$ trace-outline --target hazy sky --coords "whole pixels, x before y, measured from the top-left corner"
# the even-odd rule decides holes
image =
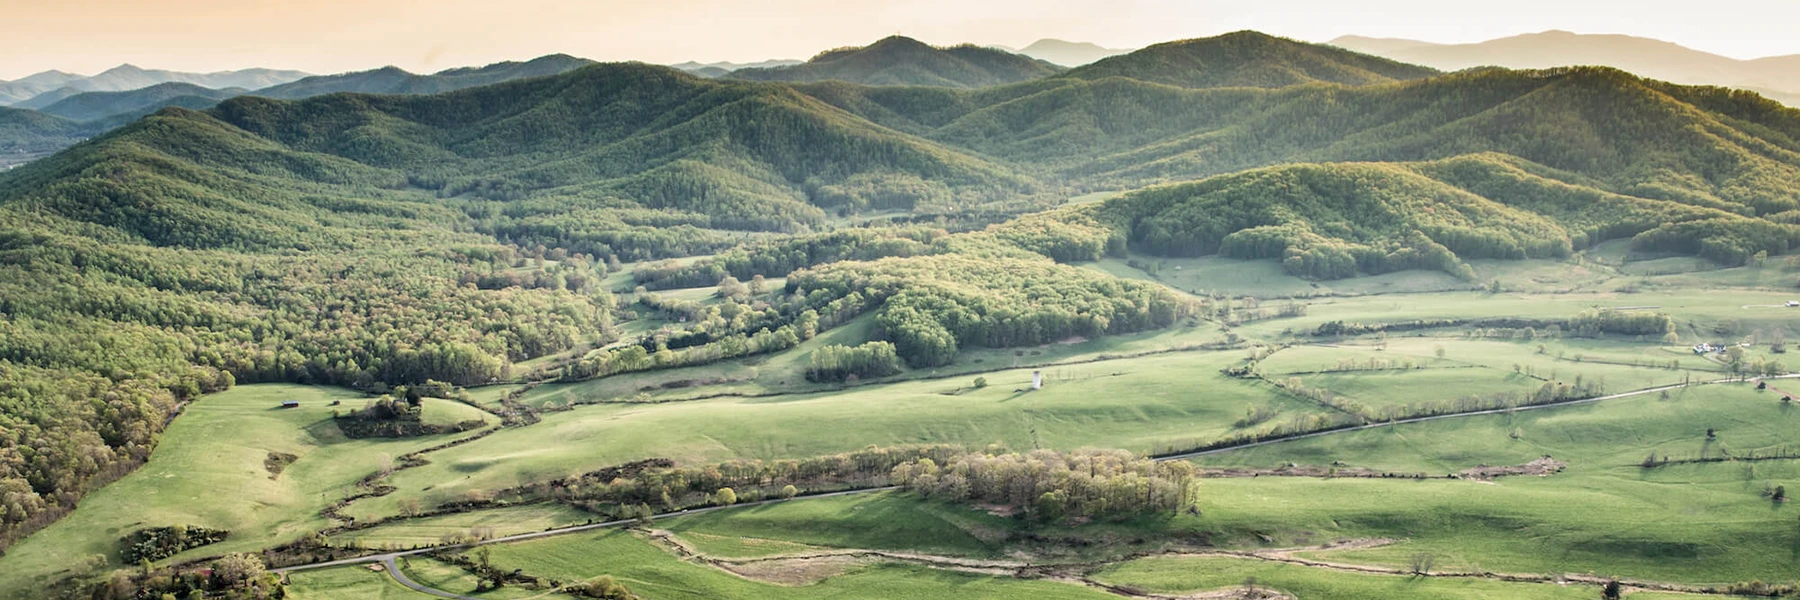
[[[1690,47],[1741,58],[1800,53],[1800,0],[1629,1],[1531,0],[1474,3],[1437,0],[901,0],[882,2],[847,0],[99,0],[0,0],[0,80],[52,68],[89,74],[126,62],[152,68],[205,71],[262,66],[327,73],[394,65],[421,72],[560,52],[601,60],[666,62],[805,58],[825,48],[863,44],[896,32],[936,44],[967,42],[1020,46],[1050,36],[1123,48],[1250,28],[1316,42],[1347,34],[1467,42],[1555,28],[1587,33],[1625,33],[1674,41]]]

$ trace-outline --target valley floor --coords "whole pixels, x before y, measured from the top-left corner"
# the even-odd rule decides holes
[[[263,548],[328,532],[331,544],[389,558],[422,593],[363,563],[288,572],[290,598],[547,598],[558,588],[608,576],[645,598],[1592,598],[1611,577],[1623,580],[1632,599],[1753,591],[1752,581],[1784,584],[1800,566],[1800,511],[1767,492],[1800,481],[1800,460],[1784,458],[1800,422],[1778,378],[1762,389],[1714,355],[1693,353],[1696,342],[1752,340],[1744,360],[1782,360],[1771,343],[1800,319],[1783,304],[1795,294],[1756,284],[1794,276],[1737,269],[1632,276],[1619,266],[1528,263],[1488,266],[1510,289],[1498,293],[1448,289],[1389,275],[1404,291],[1338,295],[1374,281],[1333,282],[1333,294],[1299,297],[1304,315],[1247,320],[1218,317],[1164,331],[1012,351],[972,350],[953,366],[845,387],[807,383],[799,372],[806,347],[771,356],[528,389],[512,398],[539,411],[535,424],[421,438],[349,440],[329,422],[334,402],[359,408],[365,397],[345,389],[248,384],[192,403],[143,468],[84,499],[81,510],[13,547],[0,562],[0,589],[14,591],[122,567],[113,550],[121,534],[157,523],[230,529],[227,541],[178,554],[167,564]],[[595,527],[608,518],[550,501],[509,505],[515,487],[653,457],[694,465],[728,460],[796,458],[908,443],[998,444],[1015,450],[1109,447],[1191,461],[1206,471],[1198,514],[1046,526],[889,490],[799,498]],[[1676,318],[1679,341],[1615,335],[1592,337],[1456,326],[1339,338],[1311,335],[1328,322],[1387,323],[1429,319],[1565,318],[1596,307],[1658,311]],[[503,387],[474,390],[468,403],[428,399],[433,419],[498,421]],[[530,580],[490,590],[461,565],[481,560]],[[1283,423],[1369,423],[1257,445]],[[1294,285],[1251,267],[1224,284],[1290,292]],[[488,539],[572,528],[570,533],[417,553],[467,535]],[[416,510],[472,499],[500,500],[493,508],[414,517]],[[1541,407],[1514,408],[1549,384],[1583,391]],[[1558,466],[1515,475],[1505,468],[1549,459]],[[821,337],[862,335],[855,322]],[[1027,392],[1034,371],[1044,374],[1045,389]],[[294,456],[278,471],[268,465],[275,453]],[[1173,274],[1216,268],[1196,263]]]

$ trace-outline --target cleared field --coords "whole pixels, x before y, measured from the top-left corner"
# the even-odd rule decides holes
[[[874,337],[874,316],[866,314],[828,331],[792,349],[777,354],[742,358],[706,365],[617,375],[579,383],[543,385],[524,395],[520,401],[533,406],[561,406],[601,402],[619,402],[642,398],[658,402],[727,395],[761,395],[837,391],[843,386],[808,382],[804,375],[813,351],[830,344],[857,345]],[[965,348],[953,364],[924,371],[909,370],[888,379],[895,380],[948,376],[959,373],[976,373],[998,369],[1085,361],[1194,347],[1223,341],[1225,335],[1213,325],[1204,322],[1196,326],[1087,340],[1076,340],[1036,347],[1004,349]]]
[[[732,557],[759,556],[795,551],[787,546],[918,551],[941,555],[977,557],[996,557],[1005,549],[1001,541],[1021,526],[1017,521],[961,508],[919,501],[903,493],[881,493],[771,504],[747,509],[709,513],[665,521],[657,526],[677,534],[700,551],[710,555]]]
[[[594,515],[561,504],[543,503],[533,505],[476,511],[419,519],[409,519],[366,529],[355,530],[334,536],[332,540],[335,544],[355,543],[369,548],[427,546],[441,543],[447,535],[467,535],[479,529],[495,537],[525,533],[589,522]]]
[[[1683,327],[1678,333],[1687,341],[1703,332],[1710,338],[1712,326],[1722,321],[1735,321],[1749,325],[1790,327],[1799,316],[1787,308],[1744,308],[1748,305],[1780,305],[1796,296],[1792,293],[1757,290],[1735,290],[1728,294],[1696,289],[1655,290],[1635,292],[1591,292],[1556,294],[1449,292],[1321,298],[1307,300],[1308,312],[1303,317],[1246,323],[1239,330],[1248,338],[1276,338],[1286,329],[1299,333],[1310,332],[1320,324],[1331,321],[1371,323],[1423,320],[1494,317],[1567,318],[1595,308],[1651,307],[1676,319]]]
[[[974,390],[973,377],[862,386],[836,393],[639,405],[596,405],[548,414],[542,423],[525,428],[507,429],[479,441],[432,454],[432,464],[398,472],[392,480],[398,492],[353,504],[348,512],[360,518],[396,514],[400,498],[421,498],[428,504],[462,498],[471,490],[494,490],[650,457],[700,462],[737,458],[773,459],[839,453],[872,444],[955,443],[976,446],[998,443],[1017,449],[1098,446],[1148,451],[1163,443],[1224,435],[1249,406],[1269,406],[1287,415],[1321,411],[1315,404],[1281,395],[1264,383],[1228,378],[1218,371],[1243,359],[1241,351],[1168,353],[1129,361],[1079,364],[1045,369],[1046,388],[1029,393],[1030,368],[983,374],[989,386]]]
[[[279,384],[241,386],[194,402],[173,423],[146,465],[83,499],[81,509],[12,547],[0,561],[0,589],[17,595],[65,575],[119,568],[118,539],[141,527],[194,525],[230,530],[227,541],[187,551],[169,560],[178,561],[230,552],[251,551],[306,535],[327,525],[319,510],[354,492],[353,483],[403,454],[439,444],[462,434],[403,439],[347,440],[331,421],[331,412],[361,405],[367,397],[351,390]],[[451,401],[426,399],[425,414],[435,420],[456,421],[486,415],[471,407]],[[265,464],[271,452],[291,453],[297,458],[274,477]],[[283,400],[299,400],[298,408],[280,409]]]
[[[1532,380],[1573,382],[1576,377],[1604,382],[1606,390],[1615,392],[1679,383],[1687,380],[1704,381],[1724,378],[1727,374],[1720,363],[1695,355],[1687,349],[1626,341],[1577,339],[1497,340],[1451,337],[1397,337],[1380,344],[1365,339],[1333,346],[1297,346],[1278,351],[1260,363],[1263,372],[1271,377],[1295,375],[1307,380],[1364,373],[1432,372],[1420,381],[1456,384],[1451,372],[1465,374],[1474,392],[1455,387],[1392,391],[1399,393],[1446,398],[1478,392],[1481,384],[1497,377],[1506,382],[1521,383],[1517,375]],[[1347,367],[1359,370],[1373,364],[1393,369],[1319,373]]]
[[[1316,465],[1342,464],[1399,472],[1422,472],[1440,478],[1420,480],[1260,478],[1207,481],[1203,503],[1204,517],[1193,525],[1218,540],[1246,544],[1307,544],[1347,537],[1384,537],[1404,540],[1393,546],[1331,554],[1333,560],[1403,566],[1417,552],[1433,553],[1444,568],[1481,568],[1494,571],[1536,573],[1584,572],[1690,583],[1785,580],[1800,565],[1798,508],[1763,497],[1764,486],[1800,484],[1800,461],[1707,464],[1644,469],[1637,465],[1650,453],[1687,456],[1774,447],[1799,441],[1800,413],[1747,385],[1701,387],[1663,399],[1653,395],[1574,407],[1409,424],[1248,449],[1202,458],[1202,464],[1271,467],[1291,462]],[[1441,475],[1476,466],[1521,464],[1548,455],[1569,463],[1565,472],[1547,477],[1510,477],[1490,483],[1442,479]]]
[[[1278,260],[1239,260],[1212,256],[1193,258],[1167,258],[1137,255],[1131,258],[1145,269],[1137,269],[1121,263],[1116,267],[1103,267],[1106,271],[1126,277],[1119,269],[1129,269],[1144,273],[1140,278],[1150,278],[1182,291],[1198,294],[1224,293],[1233,296],[1250,296],[1265,298],[1344,294],[1411,293],[1470,289],[1475,285],[1438,271],[1406,271],[1334,281],[1311,281],[1288,274]]]
[[[1402,407],[1454,400],[1458,398],[1499,394],[1516,395],[1528,394],[1543,383],[1526,375],[1476,367],[1330,373],[1299,376],[1302,386],[1329,390],[1339,397],[1348,399],[1377,412],[1390,407]]]

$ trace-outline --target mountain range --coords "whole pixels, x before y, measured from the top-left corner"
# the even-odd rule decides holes
[[[91,170],[102,163],[153,151],[164,157],[121,171],[232,179],[251,171],[276,191],[328,184],[429,190],[433,196],[518,205],[486,228],[519,240],[580,223],[582,252],[636,259],[665,254],[656,242],[617,237],[644,222],[668,220],[716,230],[791,231],[816,227],[831,213],[877,206],[943,213],[1024,202],[1067,185],[1127,188],[1297,162],[1370,161],[1424,163],[1474,156],[1554,185],[1738,215],[1761,215],[1800,210],[1800,114],[1750,96],[1666,84],[1610,69],[1474,70],[1446,75],[1330,47],[1245,32],[1157,45],[1052,77],[981,89],[851,84],[837,81],[787,86],[700,78],[669,68],[638,64],[598,64],[565,73],[434,95],[331,95],[295,102],[240,96],[204,113],[171,109],[74,152],[20,170],[16,182]],[[253,233],[268,226],[242,220],[265,210],[232,202],[197,205],[192,222],[117,214],[92,224],[124,229],[132,238],[161,245],[223,239],[251,247],[277,238]],[[1583,237],[1622,235],[1610,222]],[[891,38],[868,48],[899,45],[910,53],[915,43]]]
[[[1440,44],[1411,40],[1345,36],[1330,41],[1332,45],[1450,71],[1481,66],[1498,66],[1510,68],[1545,68],[1582,65],[1610,66],[1655,79],[1690,85],[1716,85],[1750,90],[1794,106],[1800,106],[1800,55],[1741,60],[1700,51],[1664,41],[1623,35],[1580,34],[1556,30],[1467,44]]]
[[[781,67],[799,64],[805,61],[786,59],[772,59],[750,63],[719,62],[703,63],[692,61],[669,65],[673,68],[705,77],[718,77],[740,69],[753,68],[766,68]]]
[[[14,105],[31,100],[43,94],[52,93],[59,95],[26,108],[38,108],[81,92],[103,92],[135,90],[163,83],[184,83],[212,89],[240,88],[245,89],[260,89],[297,80],[309,76],[304,72],[258,68],[210,73],[192,73],[147,69],[125,64],[92,76],[83,76],[57,71],[47,71],[9,82],[0,82],[0,105]]]
[[[454,68],[426,75],[414,74],[393,66],[372,70],[334,75],[312,76],[285,84],[254,90],[254,95],[276,98],[293,99],[343,92],[382,94],[430,94],[485,85],[522,78],[559,74],[594,62],[562,54],[555,54],[520,62],[502,62],[480,67]]]
[[[206,108],[221,100],[247,93],[245,88],[214,89],[192,84],[170,82],[127,91],[105,92],[87,92],[66,97],[39,109],[45,113],[77,121],[92,121],[102,119],[131,120],[158,109],[169,106],[182,106],[190,108]]]

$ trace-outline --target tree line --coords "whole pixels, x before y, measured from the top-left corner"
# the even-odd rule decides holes
[[[1066,518],[1111,519],[1145,514],[1196,511],[1200,487],[1194,466],[1182,461],[1160,462],[1119,450],[1088,450],[1065,452],[1038,449],[1028,453],[971,452],[957,455],[946,461],[923,458],[894,466],[892,481],[929,498],[960,502],[999,505],[1020,511],[1030,519],[1053,522]]]

